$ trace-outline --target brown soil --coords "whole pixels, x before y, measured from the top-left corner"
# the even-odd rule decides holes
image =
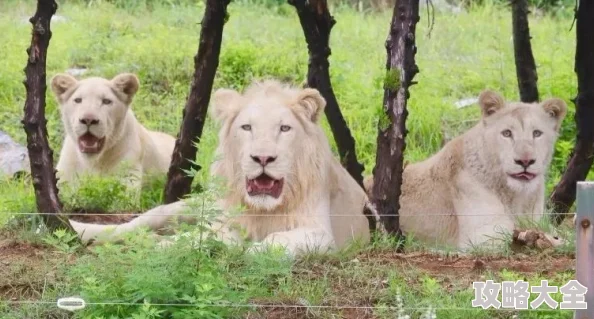
[[[419,284],[420,274],[426,274],[434,278],[447,290],[451,292],[470,287],[473,281],[485,280],[485,271],[497,272],[504,269],[527,275],[536,274],[543,275],[575,270],[575,258],[571,256],[524,255],[518,254],[511,257],[448,257],[427,253],[417,253],[401,254],[390,252],[361,253],[353,262],[359,267],[365,267],[363,271],[352,271],[353,266],[333,263],[317,263],[299,266],[293,273],[302,280],[328,278],[332,292],[325,299],[324,305],[332,308],[308,310],[304,307],[290,308],[290,305],[301,306],[296,300],[252,300],[253,304],[266,305],[245,318],[297,319],[317,317],[311,311],[331,312],[335,318],[356,319],[369,319],[376,318],[371,309],[364,307],[373,307],[377,302],[377,298],[387,286],[386,270],[395,270],[403,275],[411,287]]]
[[[26,243],[22,243],[10,240],[0,240],[0,299],[9,300],[35,300],[40,298],[46,285],[53,285],[56,281],[56,266],[61,262],[56,262],[56,258],[66,258],[63,256],[59,256],[56,252],[41,245]]]
[[[134,214],[140,214],[141,212],[132,211],[128,212],[107,212],[100,210],[88,210],[84,208],[78,208],[72,210],[69,215],[69,219],[80,222],[98,224],[119,224],[124,223],[130,221],[139,215],[131,215]]]
[[[508,257],[474,257],[470,256],[452,257],[446,257],[433,254],[425,253],[397,254],[399,253],[375,253],[362,255],[358,258],[364,262],[372,262],[378,264],[398,265],[423,270],[435,276],[451,274],[456,274],[472,272],[479,274],[486,270],[497,271],[504,269],[520,273],[530,273],[549,274],[575,269],[575,260],[574,256],[561,255],[553,257],[544,255],[527,256],[529,255],[519,254]]]

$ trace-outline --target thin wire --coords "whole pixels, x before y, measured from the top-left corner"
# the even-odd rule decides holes
[[[394,214],[373,214],[373,216],[398,216],[401,218],[417,217],[436,216],[510,216],[524,216],[529,217],[532,215],[519,213],[517,214],[509,214],[504,214],[428,214],[410,215],[406,216]],[[63,216],[136,216],[141,216],[147,213],[68,213],[66,214],[59,214]],[[318,216],[318,214],[243,214],[245,215],[231,216],[230,217],[252,216],[257,217],[275,217],[298,216]],[[182,213],[172,214],[164,213],[166,214],[151,214],[151,216],[202,216],[204,215],[199,213],[183,214]],[[21,215],[56,215],[52,213],[38,213],[30,212],[28,213],[16,212],[14,213],[6,213],[4,214]],[[356,216],[362,216],[358,214],[332,214],[331,216],[343,217]],[[574,213],[559,213],[558,215],[574,215]],[[546,216],[550,214],[542,214]]]
[[[409,307],[387,306],[361,306],[339,305],[298,305],[276,304],[221,304],[213,303],[206,306],[217,307],[248,308],[252,307],[265,308],[306,308],[329,309],[339,309],[343,308],[350,309],[391,309],[414,310],[454,310],[461,311],[489,310],[512,311],[554,311],[565,310],[570,311],[574,309],[522,309],[500,308],[494,308],[484,309],[477,307],[470,308],[458,307],[445,307],[441,308],[437,307]],[[110,305],[131,306],[141,306],[145,304],[141,303],[120,302],[85,302],[85,305],[100,306]],[[167,303],[148,303],[152,306],[173,307],[196,307],[203,306],[205,305],[183,304],[175,303],[171,304]],[[6,301],[10,304],[56,304],[56,302],[46,301]]]

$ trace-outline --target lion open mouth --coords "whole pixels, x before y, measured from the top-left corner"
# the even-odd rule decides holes
[[[529,181],[535,178],[536,176],[537,175],[532,173],[526,172],[523,172],[515,174],[510,174],[511,177],[518,180],[523,181]]]
[[[284,179],[275,179],[263,173],[259,176],[253,179],[246,179],[246,185],[248,196],[264,195],[268,195],[278,199],[282,191]]]
[[[105,137],[99,138],[88,132],[80,136],[78,140],[78,144],[79,148],[82,153],[87,153],[91,154],[95,153],[99,153],[103,147],[105,141]]]

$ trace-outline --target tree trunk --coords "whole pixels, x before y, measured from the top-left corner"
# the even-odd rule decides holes
[[[57,9],[57,3],[53,0],[38,0],[35,15],[29,20],[33,27],[31,45],[27,50],[28,58],[25,69],[26,79],[23,83],[26,89],[26,98],[22,123],[27,136],[27,147],[30,160],[32,179],[35,192],[37,210],[41,214],[46,226],[51,230],[61,227],[73,230],[67,219],[60,215],[63,207],[58,195],[57,181],[53,161],[53,152],[49,145],[45,114],[46,78],[46,62],[47,52],[51,36],[50,25],[51,19]]]
[[[359,185],[363,188],[363,176],[364,166],[358,162],[354,139],[347,124],[342,115],[330,81],[328,57],[332,54],[329,45],[329,39],[332,28],[336,22],[330,14],[326,0],[289,0],[289,3],[295,7],[304,33],[308,48],[309,57],[307,81],[307,86],[319,90],[326,101],[325,113],[331,128],[339,153],[342,164]],[[368,218],[370,230],[375,230],[375,220],[369,210],[365,209],[364,213]]]
[[[538,79],[536,67],[531,47],[528,18],[528,11],[527,0],[511,0],[512,10],[513,31],[514,47],[514,52],[517,78],[521,101],[527,103],[537,102],[539,99],[537,84]]]
[[[183,113],[182,125],[175,144],[164,193],[165,203],[173,203],[190,193],[193,177],[187,175],[187,171],[198,171],[202,168],[194,162],[198,151],[197,146],[203,130],[215,75],[218,66],[224,25],[228,17],[227,8],[230,0],[207,0],[205,12],[201,25],[200,41],[197,54],[194,58],[195,70],[186,104]]]
[[[576,46],[575,65],[574,69],[577,75],[578,83],[578,94],[574,101],[576,108],[575,118],[577,129],[576,142],[565,171],[560,181],[553,190],[550,199],[554,213],[552,217],[554,222],[561,223],[575,200],[577,182],[585,180],[592,165],[594,157],[594,116],[594,43],[590,37],[594,32],[594,3],[590,1],[579,1],[579,7],[577,11],[576,34]]]
[[[420,71],[415,62],[415,56],[417,49],[415,43],[415,34],[416,24],[419,20],[419,0],[398,0],[394,8],[389,35],[386,42],[387,55],[386,74],[384,81],[384,117],[380,118],[378,125],[376,165],[374,169],[374,180],[372,200],[387,232],[397,237],[403,237],[400,229],[398,212],[400,208],[399,199],[401,192],[403,165],[405,147],[407,108],[407,100],[409,96],[409,87],[414,84],[411,79]]]

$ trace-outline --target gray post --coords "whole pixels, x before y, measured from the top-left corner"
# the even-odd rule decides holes
[[[576,275],[578,282],[588,288],[585,299],[587,305],[587,309],[575,311],[574,319],[594,319],[594,223],[594,182],[577,182],[577,209],[575,226],[576,228]]]

